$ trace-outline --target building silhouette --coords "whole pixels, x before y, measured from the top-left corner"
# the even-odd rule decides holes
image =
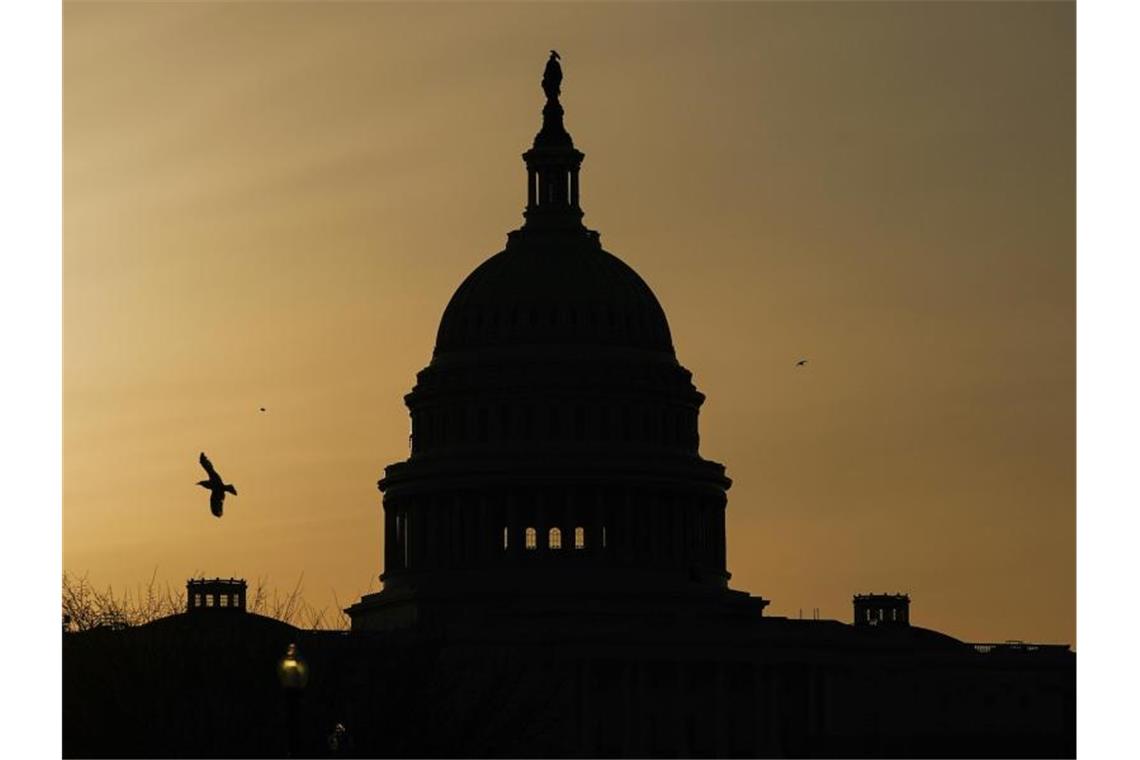
[[[759,614],[766,601],[727,589],[725,510],[730,483],[723,466],[700,457],[698,416],[704,398],[675,356],[666,315],[650,288],[629,266],[602,248],[599,234],[583,226],[579,174],[583,157],[565,128],[556,90],[550,89],[534,144],[523,156],[527,171],[525,225],[508,235],[506,248],[480,265],[461,284],[443,313],[432,359],[405,400],[412,416],[412,444],[409,459],[389,466],[382,481],[385,528],[383,590],[350,608],[354,630],[387,629],[413,621],[446,625],[505,606],[534,605],[619,614],[656,606],[698,614]]]
[[[907,594],[855,594],[851,622],[765,616],[766,599],[730,588],[724,526],[730,480],[722,466],[699,455],[701,394],[675,355],[664,310],[646,283],[582,224],[581,154],[563,125],[558,59],[553,54],[543,79],[542,126],[524,157],[527,178],[525,224],[462,282],[443,312],[432,357],[405,398],[413,423],[409,457],[387,467],[378,485],[383,494],[382,590],[350,606],[351,632],[303,631],[245,612],[243,581],[190,581],[187,613],[130,630],[65,635],[65,755],[279,756],[283,754],[380,756],[577,757],[1067,757],[1075,755],[1075,654],[1067,647],[1016,642],[973,644],[913,624]],[[281,695],[273,668],[291,643],[306,657],[309,676],[303,695]],[[238,615],[201,614],[235,603]]]

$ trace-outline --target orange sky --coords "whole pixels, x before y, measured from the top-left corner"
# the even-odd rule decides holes
[[[191,574],[265,576],[285,588],[305,573],[305,596],[318,606],[353,602],[381,570],[380,497],[375,485],[385,465],[407,456],[408,417],[401,400],[430,356],[439,317],[456,285],[521,223],[526,178],[521,157],[540,125],[542,65],[551,46],[563,55],[566,125],[587,157],[581,171],[585,222],[653,287],[668,315],[679,358],[708,397],[701,419],[703,456],[725,463],[735,483],[728,499],[731,585],[773,599],[769,613],[849,618],[852,592],[908,590],[916,623],[971,640],[1075,640],[1075,82],[1074,5],[1067,3],[452,5],[253,3],[69,4],[64,13],[64,567],[103,585],[132,588],[154,573],[177,587]],[[221,521],[211,517],[196,458],[203,449],[239,491]]]

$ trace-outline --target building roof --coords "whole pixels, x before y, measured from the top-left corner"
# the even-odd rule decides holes
[[[589,235],[525,236],[475,269],[462,283],[445,309],[437,336],[435,355],[497,346],[554,345],[617,346],[673,354],[671,336],[665,313],[650,288],[632,268],[605,250]]]

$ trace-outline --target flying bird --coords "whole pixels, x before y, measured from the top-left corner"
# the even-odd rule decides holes
[[[259,411],[261,412],[265,412],[267,411],[265,407],[259,407]]]
[[[226,492],[237,495],[236,488],[231,484],[224,483],[221,477],[216,471],[206,455],[203,451],[198,460],[209,476],[208,480],[200,480],[197,484],[211,491],[210,504],[211,512],[216,517],[221,517],[223,513],[223,504]]]
[[[800,359],[802,360],[797,361],[795,365],[797,367],[801,367],[806,365],[808,361],[808,360],[804,359]]]

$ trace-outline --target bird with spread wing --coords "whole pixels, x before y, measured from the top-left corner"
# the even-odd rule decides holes
[[[231,484],[225,484],[204,452],[202,452],[198,461],[205,470],[210,479],[199,481],[197,484],[211,491],[210,504],[211,512],[216,517],[221,517],[223,513],[223,505],[226,491],[237,496],[236,488]]]

